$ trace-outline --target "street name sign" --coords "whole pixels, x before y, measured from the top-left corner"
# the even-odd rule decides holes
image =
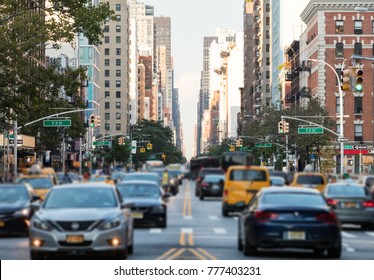
[[[98,146],[108,146],[110,145],[110,141],[95,141],[94,140],[93,145]]]
[[[347,142],[350,140],[347,138],[338,138],[340,137],[336,138],[336,142]]]
[[[268,148],[272,147],[272,144],[270,143],[257,143],[256,142],[255,147],[260,148]]]
[[[43,122],[43,126],[46,127],[70,127],[71,125],[71,120],[44,120]]]
[[[367,149],[367,145],[355,145],[352,147],[356,150],[363,149]]]
[[[321,127],[299,127],[298,130],[298,134],[323,134],[323,128]]]

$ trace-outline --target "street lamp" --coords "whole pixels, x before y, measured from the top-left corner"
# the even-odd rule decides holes
[[[344,138],[344,133],[343,116],[344,118],[343,111],[343,105],[344,107],[343,100],[343,92],[341,88],[341,80],[334,67],[331,66],[331,65],[324,61],[315,59],[306,59],[309,61],[320,63],[321,63],[327,66],[333,71],[336,76],[338,83],[339,94],[340,104],[339,108],[340,130],[340,134],[339,138],[340,144],[340,172],[342,177],[343,177],[344,171],[344,142],[340,141]],[[344,66],[344,61],[343,64]]]

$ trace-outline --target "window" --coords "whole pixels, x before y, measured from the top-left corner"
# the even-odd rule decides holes
[[[116,123],[116,130],[119,131],[121,130],[121,124],[120,123]]]
[[[108,131],[110,130],[110,123],[105,123],[105,130]]]
[[[106,54],[104,55],[109,55],[110,53],[110,49],[109,48],[105,48],[104,53]]]
[[[105,113],[105,120],[110,120],[110,113]]]
[[[270,17],[266,17],[266,25],[270,25]]]
[[[344,57],[344,44],[342,43],[336,43],[336,57]]]
[[[335,32],[336,34],[340,34],[344,33],[344,21],[342,20],[336,20],[335,23]]]
[[[269,52],[270,50],[270,44],[266,44],[266,52]]]
[[[372,22],[372,32],[374,35],[374,19]]]
[[[270,4],[266,4],[266,12],[270,12]]]
[[[266,71],[266,79],[270,79],[270,71]]]
[[[106,66],[110,66],[110,60],[109,59],[105,59],[104,62],[105,67]]]
[[[116,32],[121,32],[121,27],[122,26],[118,25],[116,27]]]
[[[106,88],[110,87],[110,81],[109,80],[105,80],[105,86]]]
[[[109,27],[110,26],[106,25],[104,27],[104,32],[109,32]]]
[[[362,34],[362,21],[360,20],[355,20],[354,23],[354,34]]]
[[[356,97],[358,96],[354,97],[354,114],[362,114],[362,97]]]
[[[336,114],[340,114],[340,97],[336,97]],[[344,110],[344,97],[343,99],[343,112]]]
[[[116,109],[121,109],[121,102],[116,102]]]
[[[266,39],[270,39],[270,31],[268,30],[266,30]]]
[[[117,111],[116,115],[116,119],[119,120],[121,119],[121,113],[118,113]]]
[[[105,102],[105,109],[110,109],[110,102]]]
[[[372,56],[374,56],[374,45],[373,43],[372,52]]]
[[[270,57],[266,57],[266,65],[269,66],[270,64]]]
[[[111,76],[110,75],[110,70],[105,70],[104,72],[104,76],[107,77]]]
[[[116,21],[119,22],[121,21],[121,15],[116,15],[115,18]]]
[[[116,43],[121,43],[121,36],[116,36]]]
[[[116,66],[120,66],[121,64],[121,59],[116,59]]]
[[[362,55],[362,43],[355,43],[354,46],[354,54],[357,55]]]
[[[121,4],[116,4],[116,11],[121,11]]]
[[[335,70],[337,74],[338,72],[339,77],[341,75],[339,75],[341,72],[341,68],[336,68]],[[339,86],[339,80],[341,80],[336,77],[335,78],[336,82],[336,86]]]
[[[105,91],[104,96],[105,98],[109,98],[110,96],[110,92],[109,91]]]
[[[116,98],[121,98],[121,91],[116,91]]]
[[[336,127],[336,133],[340,135],[340,124],[337,124]]]
[[[120,80],[116,80],[116,87],[121,87],[121,81]]]
[[[110,42],[109,37],[110,36],[105,36],[104,38],[104,42],[107,43],[109,43]]]
[[[116,77],[121,77],[121,70],[116,70]]]
[[[361,141],[363,140],[363,136],[362,132],[363,126],[362,124],[355,124],[354,129],[354,141]]]
[[[121,48],[116,48],[116,55],[121,55]]]

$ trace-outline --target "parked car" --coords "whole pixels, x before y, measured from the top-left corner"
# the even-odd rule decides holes
[[[130,205],[123,203],[122,197],[118,192],[114,185],[99,183],[89,183],[82,184],[71,184],[61,185],[52,189],[47,196],[44,202],[40,205],[34,205],[34,207],[40,206],[38,210],[31,219],[29,239],[31,259],[42,259],[57,254],[67,254],[71,253],[84,254],[105,254],[115,258],[122,259],[127,258],[127,253],[132,254],[134,245],[133,220],[131,214]]]
[[[35,201],[40,199],[40,197],[36,196],[32,188],[29,184],[19,183],[6,183],[4,184],[0,184],[0,234],[12,234],[19,233],[28,234],[30,219],[34,212],[31,207],[31,203]]]
[[[200,185],[199,194],[200,200],[204,200],[204,198],[208,196],[211,197],[222,197],[225,176],[224,175],[216,174],[206,174],[204,178]]]
[[[370,197],[369,190],[363,185],[343,181],[343,182],[328,184],[324,192],[326,198],[329,205],[332,206],[339,219],[343,223],[358,224],[365,228],[374,228],[374,200]]]
[[[251,201],[248,207],[243,211],[239,217],[238,232],[238,249],[243,251],[244,255],[248,256],[256,254],[258,248],[292,248],[313,249],[316,254],[322,254],[327,250],[327,256],[331,258],[340,258],[342,249],[341,226],[339,220],[334,212],[327,204],[322,194],[318,191],[313,189],[295,188],[288,188],[271,187],[261,189]]]
[[[132,204],[131,210],[135,226],[154,226],[163,228],[167,228],[167,207],[166,202],[170,195],[169,193],[162,193],[157,183],[148,181],[136,180],[121,182],[116,185],[124,201]]]

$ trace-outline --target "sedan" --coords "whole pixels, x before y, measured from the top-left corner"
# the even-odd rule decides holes
[[[342,223],[359,224],[365,228],[369,228],[374,227],[374,202],[371,198],[368,189],[363,185],[358,184],[354,183],[345,182],[336,183],[328,184],[326,188],[324,193],[326,198],[329,205],[332,206],[335,212]]]
[[[134,221],[134,225],[141,226],[157,226],[163,228],[167,228],[167,207],[165,201],[170,197],[169,193],[162,194],[158,184],[150,181],[133,180],[134,181],[121,182],[117,184],[117,187],[122,196],[123,200],[134,205],[131,208]]]
[[[206,175],[200,184],[199,193],[200,200],[205,200],[203,199],[207,196],[214,197],[222,197],[224,181],[225,177],[224,175],[214,174],[216,175],[210,174]]]
[[[279,176],[270,176],[270,182],[271,186],[275,186],[282,187],[286,185],[286,182],[284,178]]]
[[[271,188],[263,188],[251,201],[248,207],[243,211],[239,217],[238,244],[238,249],[243,251],[246,256],[252,255],[256,253],[258,248],[292,248],[313,249],[315,253],[322,254],[327,250],[327,256],[331,258],[340,258],[342,249],[341,228],[340,223],[335,214],[327,204],[323,196],[316,190],[311,189],[269,187]]]
[[[45,201],[41,204],[39,209],[34,215],[31,221],[29,238],[31,259],[41,259],[56,254],[88,254],[93,253],[100,254],[104,254],[120,259],[126,259],[128,254],[133,253],[133,222],[129,205],[124,204],[121,197],[116,190],[115,186],[101,183],[87,183],[85,184],[70,184],[62,185],[52,189],[47,196]]]
[[[31,186],[27,184],[17,184],[0,184],[0,234],[8,234],[21,233],[28,234],[30,221],[33,211],[30,205],[36,200],[41,199],[35,195]]]

